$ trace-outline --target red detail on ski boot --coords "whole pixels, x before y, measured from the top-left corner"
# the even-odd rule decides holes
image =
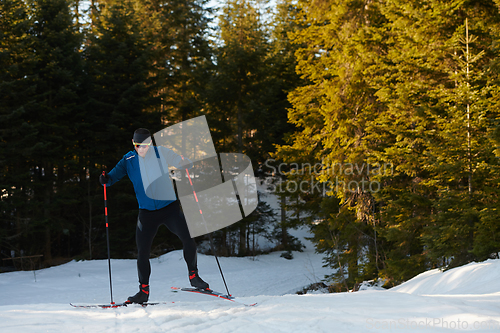
[[[141,284],[139,292],[137,293],[133,296],[128,297],[127,301],[125,303],[129,304],[134,303],[138,304],[142,304],[147,302],[149,298],[149,285],[143,284]]]
[[[209,288],[209,284],[207,283],[199,277],[197,269],[196,271],[190,271],[189,273],[189,277],[191,285],[192,286],[198,289],[204,290],[208,290]]]

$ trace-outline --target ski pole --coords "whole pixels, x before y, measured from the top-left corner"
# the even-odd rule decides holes
[[[111,304],[115,304],[113,300],[112,283],[111,269],[110,256],[110,250],[109,231],[108,222],[107,205],[106,184],[104,184],[104,199],[105,213],[106,233],[107,242],[108,262],[108,268],[109,272],[110,286]],[[105,176],[105,171],[103,171],[102,175]]]
[[[211,233],[210,231],[208,234],[209,235],[209,239],[210,245],[218,266],[221,276],[227,292],[228,296],[231,296],[230,292],[229,292],[227,284],[218,258],[216,254]],[[202,218],[204,224],[208,232],[207,223],[203,215],[203,213],[194,188],[188,169],[186,168],[185,170],[192,189],[196,201],[198,205],[199,211]],[[184,160],[184,156],[181,156],[182,160]]]

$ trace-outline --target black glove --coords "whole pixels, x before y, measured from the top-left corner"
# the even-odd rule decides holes
[[[103,174],[100,175],[99,180],[101,184],[102,185],[107,184],[109,180],[109,177],[104,171]]]

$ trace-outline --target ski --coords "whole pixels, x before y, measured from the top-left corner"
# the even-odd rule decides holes
[[[228,295],[208,289],[189,288],[185,288],[171,287],[171,291],[174,292],[188,292],[198,294],[207,295],[211,296],[230,301],[236,303],[242,304],[246,306],[254,306],[258,303],[253,303],[249,304],[245,303],[231,295]]]
[[[125,307],[129,306],[136,305],[144,307],[148,306],[164,304],[171,304],[175,302],[151,302],[140,304],[131,303],[123,302],[125,303],[107,304],[75,304],[71,303],[69,304],[73,307],[80,308],[102,308],[106,309],[111,308],[116,308]]]

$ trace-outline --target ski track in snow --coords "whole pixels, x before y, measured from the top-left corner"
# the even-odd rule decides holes
[[[110,300],[107,260],[99,260],[76,262],[37,271],[35,280],[33,272],[16,272],[0,274],[0,333],[47,332],[177,332],[209,333],[234,332],[405,332],[500,332],[500,260],[490,260],[480,263],[474,263],[444,272],[437,270],[428,271],[397,287],[389,290],[372,289],[353,293],[295,295],[295,292],[312,283],[318,282],[327,274],[332,274],[330,269],[322,267],[322,255],[315,254],[312,246],[308,243],[305,252],[293,252],[294,260],[286,260],[276,253],[249,258],[219,258],[230,292],[246,303],[258,302],[257,306],[250,307],[209,296],[170,291],[171,286],[183,287],[188,285],[187,271],[181,251],[175,251],[152,260],[151,293],[150,301],[169,302],[173,303],[144,307],[136,305],[113,309],[96,309],[72,308],[68,303],[91,304],[107,304]],[[112,260],[113,293],[114,301],[120,302],[137,291],[136,260]],[[213,256],[200,255],[198,259],[200,274],[217,291],[226,292]]]

